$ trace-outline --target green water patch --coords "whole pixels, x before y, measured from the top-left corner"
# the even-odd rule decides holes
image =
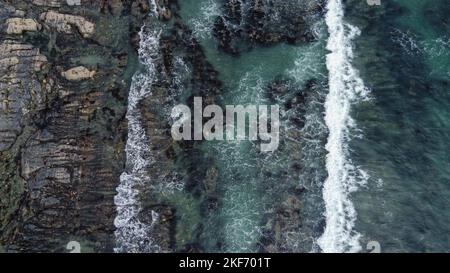
[[[78,62],[80,64],[84,66],[91,66],[104,65],[106,64],[106,60],[100,56],[96,55],[84,55],[86,56],[81,56],[73,60],[74,62]]]
[[[173,234],[176,244],[173,246],[175,251],[183,251],[183,248],[197,241],[198,232],[201,227],[202,219],[200,212],[201,201],[192,195],[182,191],[174,190],[172,191],[163,191],[158,193],[159,197],[165,203],[176,209],[176,225],[174,235]]]

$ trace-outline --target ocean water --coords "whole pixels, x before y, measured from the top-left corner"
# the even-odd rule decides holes
[[[269,251],[267,244],[281,252],[368,252],[374,244],[383,252],[428,252],[447,251],[450,238],[450,125],[449,91],[450,67],[449,2],[444,0],[381,0],[381,5],[372,6],[361,0],[325,0],[324,13],[318,12],[307,20],[315,38],[313,42],[294,45],[282,43],[271,46],[255,46],[236,57],[220,51],[211,32],[215,19],[223,13],[223,0],[186,0],[180,2],[180,19],[192,32],[223,85],[215,100],[219,105],[262,105],[273,104],[290,105],[292,98],[301,95],[305,101],[295,107],[282,108],[280,149],[272,153],[260,154],[257,144],[249,141],[201,142],[194,147],[199,165],[190,168],[205,168],[201,164],[212,164],[217,172],[218,206],[213,213],[204,213],[196,197],[183,189],[183,184],[177,184],[175,193],[162,193],[177,210],[176,251],[184,249],[184,245],[195,245],[205,252],[250,252]],[[158,25],[143,33],[140,52],[143,71],[136,75],[130,93],[128,119],[130,124],[127,148],[127,170],[122,176],[116,199],[118,215],[116,219],[117,252],[153,252],[161,250],[153,239],[151,225],[142,223],[139,219],[143,204],[141,196],[157,178],[148,173],[148,166],[152,164],[151,138],[145,135],[137,107],[140,100],[152,94],[153,83],[156,77],[152,62],[157,59],[159,30],[169,26]],[[290,199],[300,202],[300,212],[280,220],[280,208]],[[271,94],[268,86],[281,81],[288,84],[287,92],[280,96]],[[282,3],[292,7],[316,2],[288,0]],[[180,73],[174,80],[182,97],[184,92]],[[281,233],[268,235],[275,220]],[[179,59],[180,72],[185,70],[183,61]],[[242,1],[245,10],[250,1]],[[276,12],[271,21],[279,20]],[[151,219],[159,219],[154,211]]]
[[[357,65],[361,72],[361,77],[371,90],[371,100],[356,108],[354,116],[362,131],[361,136],[351,144],[352,156],[357,164],[363,167],[370,177],[369,182],[352,197],[358,215],[355,227],[361,234],[361,244],[365,247],[368,241],[378,241],[382,252],[448,252],[449,240],[450,173],[449,148],[449,112],[450,48],[447,41],[450,37],[448,15],[450,7],[448,1],[398,0],[396,1],[384,1],[381,7],[369,7],[351,1],[347,5],[348,18],[362,29],[362,35],[356,43]]]

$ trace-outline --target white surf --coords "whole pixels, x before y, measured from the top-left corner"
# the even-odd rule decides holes
[[[358,72],[351,64],[353,56],[352,39],[360,33],[359,29],[349,24],[344,21],[344,7],[341,0],[329,0],[327,4],[326,22],[329,34],[327,48],[330,52],[327,56],[326,62],[329,73],[329,93],[326,98],[325,109],[325,121],[329,131],[328,141],[326,147],[327,152],[326,167],[328,175],[323,188],[323,195],[325,206],[326,227],[324,232],[317,242],[323,252],[357,252],[361,250],[360,241],[360,234],[354,230],[355,221],[357,215],[353,204],[350,198],[351,193],[357,190],[358,186],[367,180],[367,175],[357,167],[352,164],[349,154],[350,131],[355,124],[351,116],[351,109],[353,104],[365,98],[368,92]]]
[[[147,169],[152,162],[152,158],[150,154],[149,141],[146,135],[145,129],[141,122],[141,117],[139,109],[139,104],[142,100],[151,95],[152,87],[157,78],[157,72],[156,60],[158,59],[160,52],[159,48],[160,32],[156,29],[147,30],[144,25],[140,33],[140,42],[139,57],[141,62],[144,66],[144,71],[136,74],[133,78],[129,93],[127,114],[128,126],[128,138],[126,146],[126,171],[120,176],[120,181],[114,201],[116,206],[117,214],[114,223],[116,230],[115,232],[116,242],[115,252],[129,252],[133,253],[148,252],[157,252],[160,250],[158,246],[152,239],[150,235],[153,223],[158,220],[158,214],[152,210],[152,223],[144,223],[138,218],[142,208],[139,198],[139,195],[143,188],[150,183],[150,177],[148,176]]]

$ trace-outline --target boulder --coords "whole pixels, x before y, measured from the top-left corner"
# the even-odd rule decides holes
[[[21,34],[25,31],[33,31],[35,32],[40,30],[41,26],[37,21],[33,19],[23,18],[10,18],[6,20],[6,33],[9,34]]]
[[[61,75],[65,78],[70,81],[78,81],[85,80],[93,78],[96,73],[95,71],[91,71],[85,67],[81,66],[79,66],[70,69],[61,73]]]
[[[91,22],[80,16],[65,14],[58,13],[53,11],[49,11],[41,14],[40,18],[45,24],[47,26],[61,33],[70,34],[74,33],[74,27],[78,28],[77,29],[84,38],[89,38],[94,34],[95,30],[95,24]]]
[[[33,0],[32,2],[33,4],[38,6],[53,7],[61,7],[61,1],[59,0]]]

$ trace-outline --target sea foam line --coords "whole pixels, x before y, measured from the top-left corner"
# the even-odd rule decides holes
[[[159,246],[155,244],[149,234],[153,225],[158,218],[158,214],[152,210],[152,223],[148,224],[144,223],[139,220],[139,214],[142,209],[139,199],[139,193],[150,181],[147,171],[147,167],[152,163],[152,158],[150,154],[149,141],[144,128],[141,122],[141,117],[139,109],[139,102],[151,95],[152,85],[156,81],[158,72],[156,63],[159,53],[159,42],[161,32],[155,29],[147,30],[144,25],[140,33],[140,42],[139,55],[141,63],[145,66],[145,71],[137,74],[133,77],[132,84],[130,88],[127,116],[128,122],[128,138],[126,146],[127,165],[126,170],[120,177],[120,181],[114,201],[116,206],[117,215],[114,221],[116,242],[115,252],[156,252],[160,251]]]
[[[324,232],[317,242],[323,252],[357,252],[362,249],[359,242],[360,234],[353,229],[357,214],[350,198],[350,194],[358,189],[358,185],[365,183],[368,176],[351,163],[348,144],[350,137],[350,131],[354,125],[354,121],[350,116],[352,104],[367,97],[368,92],[357,70],[352,66],[351,61],[353,57],[352,39],[360,33],[359,29],[344,22],[344,8],[341,0],[329,0],[327,4],[326,22],[329,34],[327,48],[330,52],[327,56],[326,62],[329,73],[329,93],[326,98],[325,109],[325,121],[329,131],[326,147],[327,152],[326,167],[328,175],[323,188],[323,196],[325,204],[326,227]]]

